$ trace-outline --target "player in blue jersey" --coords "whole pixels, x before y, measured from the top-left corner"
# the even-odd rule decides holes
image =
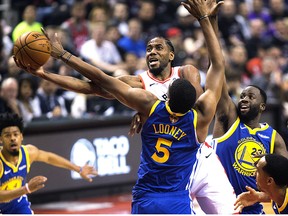
[[[81,167],[73,164],[69,161],[62,157],[53,153],[44,151],[39,149],[35,146],[30,144],[26,145],[22,145],[23,139],[23,120],[16,114],[5,113],[0,115],[0,134],[1,132],[0,141],[2,147],[0,147],[0,214],[33,214],[26,194],[28,194],[38,190],[44,187],[47,178],[43,176],[37,176],[31,179],[26,184],[26,177],[30,170],[32,163],[37,161],[46,163],[55,166],[78,172],[84,180],[92,181],[90,174],[95,175],[97,174],[96,170],[92,167],[88,165]]]
[[[266,96],[265,92],[256,86],[249,86],[244,89],[240,96],[240,100],[237,107],[233,102],[228,93],[226,85],[224,84],[222,95],[217,107],[213,134],[214,138],[212,145],[215,149],[224,167],[237,196],[246,190],[246,186],[257,189],[255,176],[256,168],[254,164],[258,159],[253,156],[258,154],[273,153],[281,154],[287,157],[288,155],[283,138],[270,126],[266,123],[260,123],[259,121],[262,113],[265,109],[266,103]],[[259,214],[263,213],[263,207],[260,202],[242,209],[242,214]],[[266,200],[268,201],[270,197],[266,196]]]
[[[244,192],[238,196],[235,204],[235,208],[240,207],[240,210],[246,206],[250,206],[258,202],[266,202],[266,195],[268,195],[272,201],[272,207],[275,214],[288,214],[288,159],[281,155],[273,154],[269,154],[261,157],[259,161],[255,163],[257,168],[256,175],[257,186],[261,193],[248,186],[247,187],[248,192]]]
[[[108,91],[118,100],[129,107],[139,112],[143,121],[143,129],[141,133],[142,141],[142,150],[138,175],[138,179],[133,189],[132,213],[138,214],[151,213],[189,214],[193,213],[189,191],[191,181],[194,176],[191,176],[193,168],[196,168],[197,164],[196,154],[201,143],[205,141],[208,131],[209,125],[213,118],[218,100],[220,96],[224,75],[224,60],[218,39],[210,22],[208,14],[210,10],[209,1],[201,0],[188,0],[183,4],[189,12],[197,18],[202,28],[211,62],[211,66],[208,70],[205,91],[198,99],[195,104],[196,97],[196,93],[195,89],[190,82],[184,79],[176,79],[170,86],[168,92],[168,101],[159,101],[157,97],[150,92],[137,88],[133,88],[117,79],[107,75],[99,69],[94,68],[94,76],[89,78],[96,84]],[[150,70],[156,73],[163,70],[162,66],[166,65],[174,59],[174,53],[163,38],[154,38],[147,44],[147,62]],[[66,61],[73,60],[74,56],[64,53],[63,57]]]

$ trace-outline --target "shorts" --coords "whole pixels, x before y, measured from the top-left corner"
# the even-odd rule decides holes
[[[188,189],[185,191],[174,192],[160,193],[142,193],[141,196],[135,197],[133,197],[132,204],[132,209],[131,213],[134,214],[195,214],[191,200]]]
[[[233,188],[221,163],[217,155],[213,149],[207,143],[203,143],[199,150],[197,154],[198,162],[197,166],[193,172],[193,177],[190,192],[191,197],[196,199],[203,212],[207,214],[239,214],[234,209],[234,204],[236,200],[236,195]]]

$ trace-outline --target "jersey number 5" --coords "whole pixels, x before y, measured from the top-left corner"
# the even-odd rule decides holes
[[[162,138],[159,138],[156,143],[155,147],[157,151],[151,157],[154,161],[160,163],[164,163],[169,159],[170,153],[168,149],[167,150],[167,146],[170,147],[171,147],[172,143],[173,142]]]

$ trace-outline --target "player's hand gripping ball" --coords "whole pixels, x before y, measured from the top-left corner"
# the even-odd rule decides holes
[[[13,54],[14,56],[23,66],[28,67],[35,69],[37,69],[42,66],[47,62],[50,57],[51,50],[51,46],[50,42],[47,37],[43,34],[39,32],[31,31],[33,32],[28,32],[23,34],[18,38],[14,44],[13,50]]]

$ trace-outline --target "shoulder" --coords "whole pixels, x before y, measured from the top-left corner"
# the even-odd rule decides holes
[[[188,75],[188,78],[191,74],[196,75],[194,74],[199,74],[199,70],[194,66],[192,65],[182,65],[184,66],[180,66],[179,68],[180,76],[181,74],[182,78],[186,78]]]

